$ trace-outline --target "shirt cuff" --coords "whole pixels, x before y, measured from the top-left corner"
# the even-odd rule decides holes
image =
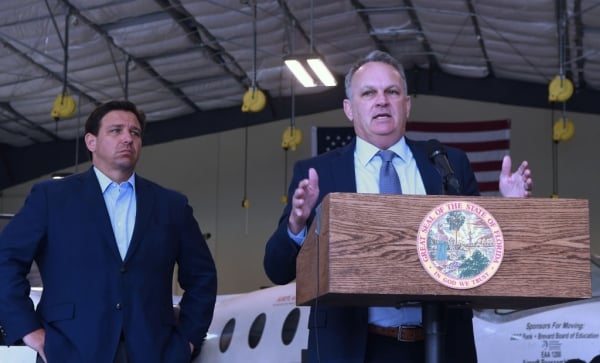
[[[297,245],[302,246],[303,243],[306,237],[307,232],[307,228],[306,226],[297,234],[293,234],[289,228],[288,226],[288,235]]]

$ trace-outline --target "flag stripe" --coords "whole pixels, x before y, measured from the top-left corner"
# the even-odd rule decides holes
[[[460,142],[452,143],[444,142],[440,140],[443,144],[454,147],[459,148],[464,151],[468,153],[469,152],[483,151],[492,150],[509,150],[509,140],[489,140],[482,142]],[[485,138],[485,135],[481,136]],[[412,136],[407,133],[407,135]]]
[[[472,167],[475,172],[494,171],[500,170],[502,162],[500,160],[496,161],[489,161],[485,162],[475,163],[472,162]]]
[[[478,163],[490,161],[502,161],[503,156],[507,154],[508,150],[498,150],[478,152],[468,152],[467,154],[471,163]]]
[[[496,179],[495,181],[483,182],[479,182],[480,192],[481,195],[489,195],[489,196],[498,194],[498,182]]]
[[[496,169],[492,171],[482,171],[476,172],[478,182],[497,182],[499,173]],[[497,185],[495,187],[497,190]]]
[[[421,131],[429,133],[433,133],[437,132],[444,133],[468,133],[481,131],[508,130],[510,129],[510,120],[506,119],[507,120],[496,120],[472,122],[433,122],[411,121],[407,123],[406,130],[409,131]]]

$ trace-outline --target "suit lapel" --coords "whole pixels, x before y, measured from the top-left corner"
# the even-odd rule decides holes
[[[332,191],[353,193],[357,192],[354,162],[354,152],[356,144],[356,139],[353,139],[353,141],[343,147],[336,149],[338,151],[337,155],[330,160],[329,170],[331,170],[330,180],[333,180],[333,185],[331,189]]]
[[[423,147],[423,143],[417,142],[406,138],[407,145],[409,146],[417,164],[417,167],[420,173],[426,190],[426,194],[431,195],[436,195],[440,194],[442,184],[441,177],[433,165],[429,160]]]

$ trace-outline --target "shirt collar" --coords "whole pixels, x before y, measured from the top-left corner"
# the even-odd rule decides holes
[[[103,194],[113,181],[96,167],[94,165],[93,169],[98,179],[102,192]],[[135,193],[135,171],[126,182],[129,182],[132,187],[132,188]]]
[[[357,136],[356,139],[356,147],[355,152],[358,158],[358,161],[365,167],[378,152],[380,150],[375,146],[371,144]],[[409,160],[411,153],[404,136],[400,140],[390,147],[389,149],[395,152],[401,159],[405,161]]]

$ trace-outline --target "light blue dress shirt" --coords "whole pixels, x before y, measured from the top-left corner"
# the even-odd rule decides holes
[[[379,173],[382,162],[381,158],[376,156],[379,150],[374,146],[357,137],[354,159],[357,193],[379,193]],[[422,195],[426,194],[423,182],[415,160],[410,149],[406,144],[405,139],[403,138],[389,148],[398,155],[392,161],[400,180],[403,194]],[[391,307],[369,307],[369,323],[381,326],[420,325],[422,320],[421,308],[419,304],[409,303],[399,308]]]
[[[354,159],[357,193],[379,193],[379,173],[382,162],[381,158],[376,156],[379,149],[357,136]],[[392,162],[400,179],[403,194],[420,195],[426,195],[425,187],[415,160],[410,149],[407,145],[404,137],[399,141],[390,147],[397,155]],[[369,323],[384,327],[404,325],[420,325],[422,321],[421,305],[414,303],[408,303],[400,308],[390,307],[369,307]],[[288,233],[293,240],[301,246],[307,233],[306,228],[295,236],[288,229]]]
[[[135,193],[135,173],[126,181],[121,184],[114,182],[110,179],[98,169],[94,166],[94,170],[99,181],[117,244],[118,249],[122,259],[124,260],[131,240],[135,223],[137,205]]]

